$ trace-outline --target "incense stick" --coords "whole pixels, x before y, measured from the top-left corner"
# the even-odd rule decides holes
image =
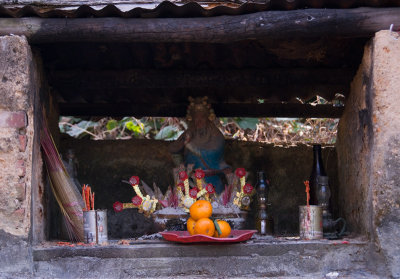
[[[63,164],[48,128],[47,122],[45,121],[45,117],[43,117],[40,141],[44,156],[44,161],[47,169],[51,187],[53,193],[62,213],[66,220],[67,230],[71,241],[76,240],[83,241],[83,215],[82,210],[83,204],[81,201],[80,195],[76,186],[69,176]]]

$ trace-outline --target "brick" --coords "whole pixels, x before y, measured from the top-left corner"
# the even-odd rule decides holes
[[[14,213],[15,215],[21,218],[22,217],[24,217],[25,211],[25,209],[21,208],[14,211]]]
[[[20,183],[16,184],[16,192],[17,194],[16,198],[20,201],[24,201],[26,196],[26,187],[25,183]]]
[[[25,176],[26,172],[25,161],[23,160],[17,160],[16,165],[16,167],[17,175],[21,177],[24,176]]]
[[[19,129],[23,128],[27,126],[27,115],[25,111],[11,112],[13,111],[0,111],[0,127],[7,128],[14,128]]]
[[[18,135],[19,141],[19,151],[24,152],[25,152],[27,143],[27,136],[25,135]]]

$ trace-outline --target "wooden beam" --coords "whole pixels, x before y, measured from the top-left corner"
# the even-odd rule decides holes
[[[215,112],[218,117],[280,117],[303,118],[307,117],[318,118],[340,118],[345,107],[335,107],[331,105],[320,105],[314,106],[306,104],[294,103],[275,103],[253,104],[246,104],[213,104],[212,106]],[[89,116],[110,116],[114,117],[129,116],[142,117],[146,116],[161,117],[186,117],[187,104],[132,104],[128,103],[114,104],[94,104],[72,103],[59,103],[60,115]]]
[[[253,103],[258,99],[263,99],[269,102],[290,102],[294,101],[298,98],[306,100],[317,95],[329,100],[334,99],[336,92],[347,96],[349,91],[349,84],[333,84],[335,85],[317,83],[315,84],[310,83],[301,85],[294,84],[280,85],[272,85],[260,87],[237,87],[233,84],[228,86],[215,88],[211,87],[199,88],[153,88],[149,89],[143,88],[136,89],[128,88],[122,89],[118,88],[94,88],[74,86],[56,86],[52,85],[54,91],[62,97],[61,100],[68,103],[121,103],[125,102],[132,103],[136,102],[143,103],[171,103],[169,102],[182,103],[187,102],[189,96],[195,97],[208,96],[213,102],[234,103]]]
[[[268,11],[236,16],[226,16],[195,18],[153,18],[149,19],[141,18],[79,18],[67,19],[45,18],[0,18],[0,35],[24,35],[32,43],[69,42],[192,42],[225,43],[236,41],[258,39],[307,38],[317,38],[322,36],[353,37],[372,37],[375,32],[389,28],[390,24],[398,22],[400,15],[400,8],[390,8],[324,9],[307,9],[288,11]]]
[[[76,86],[84,89],[129,88],[194,88],[199,87],[204,88],[208,87],[247,86],[259,87],[258,86],[297,84],[295,85],[299,86],[312,83],[317,84],[349,84],[355,74],[355,70],[350,69],[305,68],[289,69],[281,69],[239,70],[141,70],[137,69],[133,70],[117,71],[81,71],[77,70],[57,71],[53,71],[49,73],[51,82],[61,86],[72,87]]]
[[[354,70],[338,69],[269,69],[265,70],[211,70],[207,71],[151,70],[105,71],[54,71],[49,74],[49,83],[62,97],[67,102],[76,102],[78,97],[90,103],[97,103],[102,102],[113,103],[117,100],[126,100],[130,102],[150,103],[154,101],[161,103],[175,102],[180,103],[187,101],[188,96],[201,96],[208,95],[215,103],[222,102],[230,103],[243,102],[250,103],[259,98],[278,101],[292,101],[297,97],[305,99],[318,95],[330,100],[337,92],[347,96],[351,80],[354,74]]]

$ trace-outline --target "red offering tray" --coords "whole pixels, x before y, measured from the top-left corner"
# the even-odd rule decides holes
[[[204,235],[190,235],[188,231],[176,231],[160,232],[164,239],[170,241],[174,242],[187,243],[199,243],[203,242],[214,243],[232,243],[245,241],[250,239],[255,232],[258,232],[255,230],[232,230],[230,235],[226,238],[217,238]]]

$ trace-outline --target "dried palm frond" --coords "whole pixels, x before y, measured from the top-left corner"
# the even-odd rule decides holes
[[[43,119],[40,141],[43,151],[45,164],[48,172],[51,188],[57,202],[66,220],[67,229],[70,240],[83,241],[84,236],[83,223],[83,214],[82,210],[84,206],[83,201],[77,187],[69,176],[63,164],[55,145],[51,135],[50,135],[46,121]]]

